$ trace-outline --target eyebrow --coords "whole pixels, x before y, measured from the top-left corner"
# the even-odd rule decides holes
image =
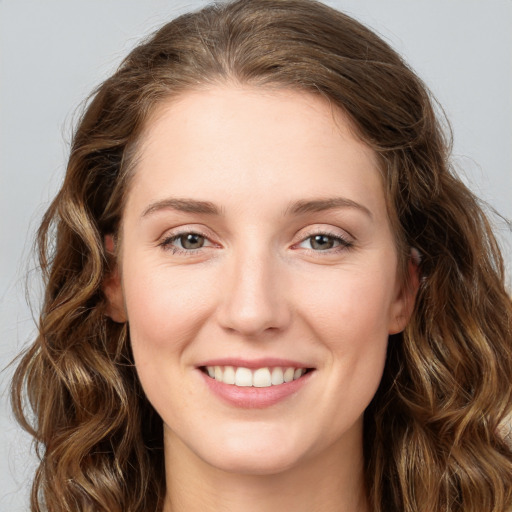
[[[298,215],[315,212],[319,212],[339,208],[354,208],[364,213],[371,218],[373,218],[371,211],[365,206],[350,199],[341,197],[333,197],[331,198],[325,198],[306,200],[299,200],[290,204],[285,211],[283,215]],[[170,209],[182,212],[220,216],[222,213],[221,209],[212,202],[185,198],[168,198],[151,204],[144,210],[141,216],[143,218],[161,210]]]
[[[356,209],[364,213],[372,219],[373,216],[370,210],[365,206],[350,199],[341,197],[334,197],[330,198],[324,198],[308,200],[300,200],[293,203],[286,210],[285,214],[297,215],[314,212],[319,212],[339,208],[351,208]]]
[[[221,211],[214,203],[206,201],[200,201],[192,199],[169,198],[150,204],[143,212],[141,217],[145,217],[164,209],[170,209],[187,213],[192,213],[212,215],[220,215]]]

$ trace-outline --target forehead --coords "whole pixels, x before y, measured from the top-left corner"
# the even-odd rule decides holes
[[[269,125],[273,124],[280,132],[280,138],[286,133],[290,138],[299,135],[307,138],[312,145],[322,137],[327,145],[332,137],[348,140],[354,143],[354,149],[362,150],[377,163],[374,152],[363,142],[359,135],[357,126],[341,108],[319,94],[306,91],[267,86],[263,87],[225,83],[189,90],[157,103],[148,117],[139,140],[142,151],[155,141],[155,134],[164,129],[172,136],[172,120],[181,135],[186,136],[189,129],[195,130],[200,127],[204,132],[210,131],[212,141],[218,141],[218,137],[236,123],[238,128],[245,124],[244,131],[247,135],[261,135],[249,142],[254,146],[260,141],[267,144],[269,140],[261,136],[268,132]]]
[[[245,194],[267,197],[269,190],[281,192],[281,199],[302,199],[304,194],[317,197],[332,195],[332,188],[351,194],[354,201],[370,193],[372,203],[383,194],[376,154],[358,138],[352,124],[341,110],[319,96],[299,91],[223,85],[188,92],[159,104],[149,118],[138,145],[138,155],[132,186],[138,193],[156,199],[164,194],[178,195],[208,200],[225,199],[227,195],[237,195],[243,198]]]

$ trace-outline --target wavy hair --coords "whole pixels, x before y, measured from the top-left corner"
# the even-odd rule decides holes
[[[113,264],[103,246],[104,235],[117,233],[141,134],[148,117],[161,102],[193,89],[226,82],[299,90],[324,97],[348,115],[361,138],[378,156],[402,268],[412,246],[421,253],[421,282],[412,319],[403,333],[390,337],[386,366],[380,387],[364,416],[364,446],[366,478],[371,507],[374,512],[504,512],[512,508],[512,453],[500,429],[512,406],[512,303],[505,290],[503,261],[492,231],[479,202],[454,174],[449,162],[450,146],[428,90],[400,57],[382,39],[350,17],[312,0],[242,0],[210,6],[171,21],[132,51],[110,78],[96,88],[74,133],[64,184],[44,217],[38,233],[39,258],[46,285],[37,338],[20,361],[12,385],[12,403],[19,422],[34,436],[40,459],[31,496],[31,511],[155,512],[161,510],[165,489],[161,421],[145,397],[136,375],[126,327],[108,319],[102,285]]]

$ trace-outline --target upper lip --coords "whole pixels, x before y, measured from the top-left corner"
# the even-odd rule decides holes
[[[240,358],[233,358],[225,357],[221,358],[211,359],[203,362],[197,365],[200,368],[210,366],[226,366],[243,367],[253,369],[268,367],[282,367],[305,368],[313,368],[311,365],[290,359],[274,358],[267,358],[269,357],[248,360]]]

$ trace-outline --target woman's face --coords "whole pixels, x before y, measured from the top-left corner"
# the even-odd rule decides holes
[[[411,303],[398,275],[395,242],[388,218],[383,188],[374,153],[353,135],[343,114],[314,95],[284,90],[274,91],[225,85],[188,93],[157,108],[144,134],[122,221],[119,274],[105,284],[114,320],[127,320],[137,371],[147,397],[163,419],[166,448],[222,469],[245,473],[272,473],[333,453],[361,458],[362,417],[381,380],[389,334],[404,329]]]

